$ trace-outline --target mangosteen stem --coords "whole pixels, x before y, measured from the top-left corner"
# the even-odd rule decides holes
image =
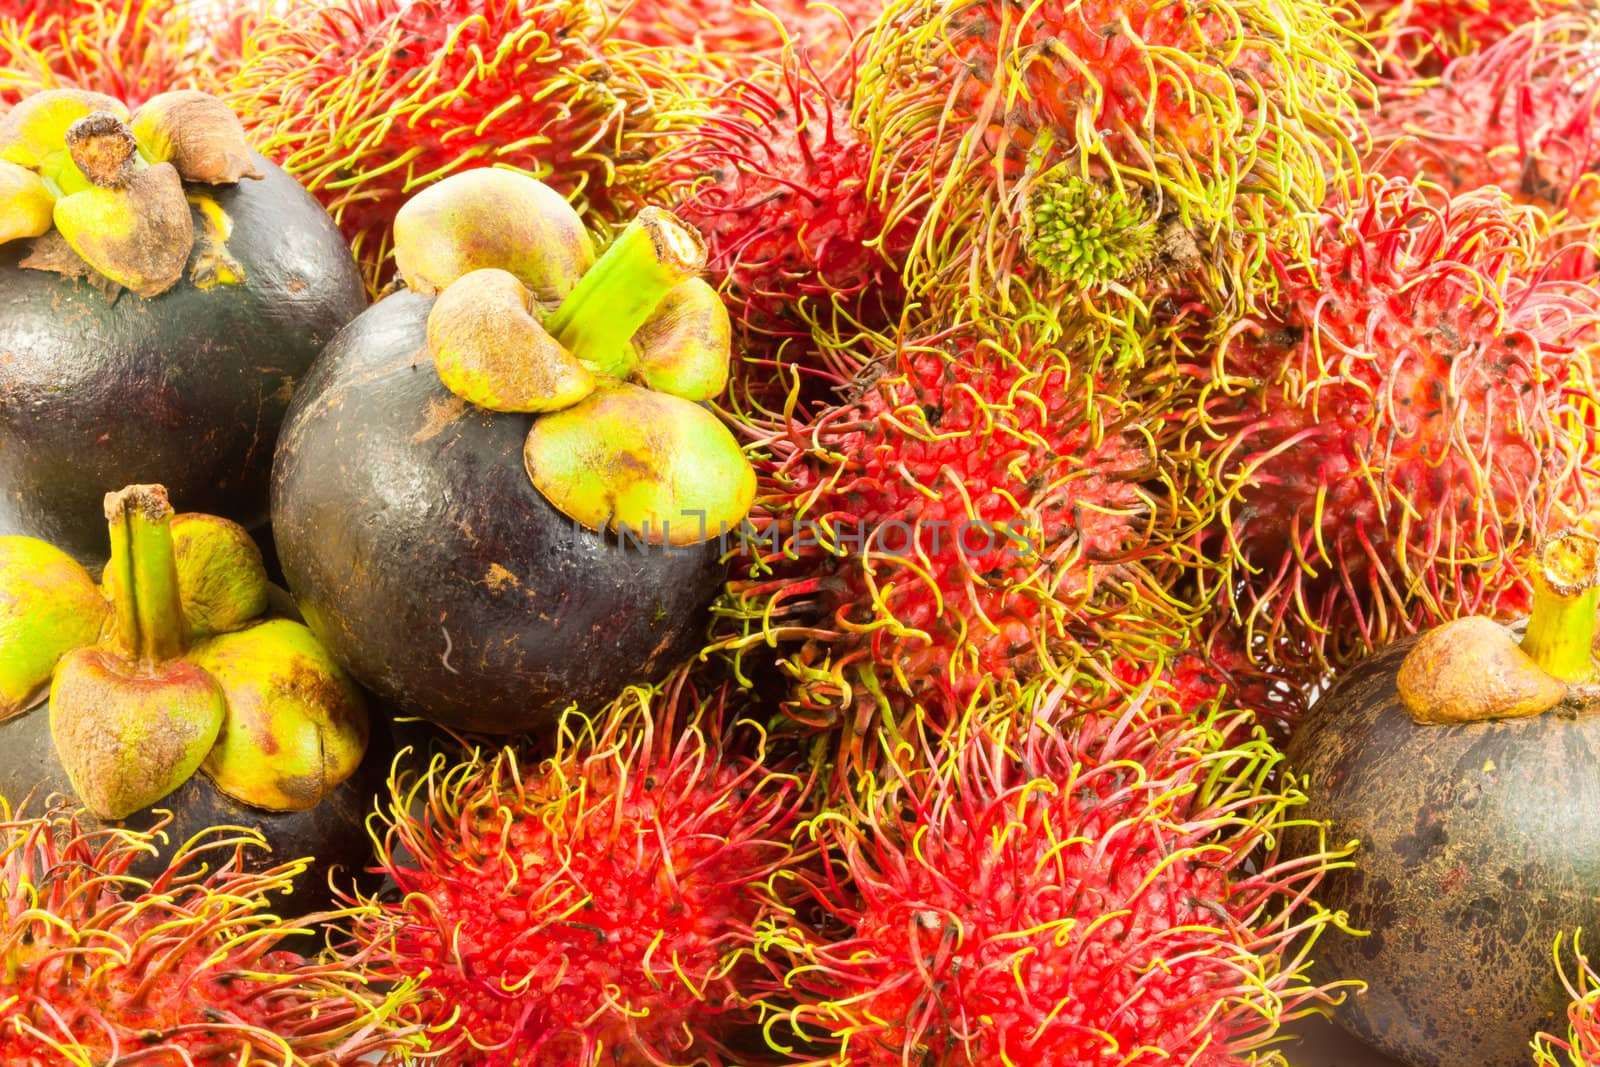
[[[1596,672],[1592,651],[1597,609],[1600,605],[1600,540],[1578,531],[1570,530],[1552,536],[1540,548],[1534,576],[1535,591],[1531,613],[1521,648],[1546,672],[1569,685],[1593,681]]]
[[[646,207],[626,228],[544,323],[544,327],[572,354],[597,372],[626,379],[639,361],[630,341],[671,289],[704,269],[705,247],[699,233],[662,209]]]
[[[66,132],[66,142],[73,162],[90,182],[103,188],[124,189],[132,179],[137,166],[137,141],[130,127],[114,114],[102,111],[90,114],[72,124]]]
[[[152,666],[180,656],[187,650],[185,621],[181,605],[171,525],[172,510],[164,487],[157,485],[135,485],[105,496],[105,511],[110,533],[110,557],[107,567],[118,641],[129,658]]]

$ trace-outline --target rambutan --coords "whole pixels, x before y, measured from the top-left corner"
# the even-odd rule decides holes
[[[741,629],[724,643],[742,652],[794,640],[780,664],[794,682],[788,711],[795,720],[824,729],[847,723],[856,742],[867,736],[872,715],[919,700],[948,711],[1046,672],[1067,675],[1111,634],[1131,648],[1142,629],[1174,630],[1182,608],[1167,596],[1162,564],[1175,518],[1158,442],[1166,435],[1153,374],[1144,392],[1108,384],[1064,349],[1037,343],[1025,332],[987,337],[967,327],[920,335],[875,336],[866,347],[837,349],[833,367],[849,383],[844,401],[804,421],[790,411],[749,422],[761,487],[746,549],[725,611]]]
[[[270,898],[289,891],[304,862],[287,863],[258,873],[243,873],[243,852],[263,847],[260,839],[241,831],[218,830],[181,846],[165,869],[150,881],[129,873],[155,849],[155,834],[113,829],[86,831],[71,816],[14,817],[0,803],[0,1061],[10,1067],[92,1067],[112,1064],[211,1067],[275,1064],[281,1067],[332,1067],[366,1061],[374,1053],[394,1053],[411,1045],[413,1035],[391,1023],[396,1006],[410,994],[403,983],[382,994],[357,974],[361,956],[332,956],[321,962],[306,959],[283,947],[308,929],[273,916]]]
[[[670,50],[677,58],[702,71],[742,71],[751,60],[771,60],[792,46],[801,48],[810,60],[823,65],[846,54],[856,31],[868,25],[882,9],[882,0],[721,0],[605,0],[617,20],[616,37],[633,43]]]
[[[1600,15],[1573,15],[1527,24],[1487,47],[1453,61],[1437,79],[1414,80],[1391,89],[1372,121],[1374,155],[1367,165],[1387,174],[1413,175],[1435,183],[1454,195],[1494,184],[1520,202],[1571,215],[1578,224],[1600,222],[1600,83]]]
[[[1274,842],[1305,798],[1273,774],[1281,756],[1261,735],[1230,748],[1236,716],[1173,705],[1150,688],[1116,714],[1064,717],[1059,690],[1048,691],[1026,715],[1003,715],[1014,734],[978,728],[947,736],[911,769],[865,786],[863,796],[804,824],[829,863],[827,879],[805,879],[809,910],[775,918],[765,930],[761,949],[787,971],[785,985],[798,1003],[774,1003],[767,1031],[780,1046],[790,1031],[838,1042],[833,1063],[864,1067],[1027,1063],[1036,1067],[1110,1067],[1162,1063],[1218,1067],[1260,1062],[1252,1053],[1271,1040],[1281,1022],[1307,1013],[1334,994],[1305,977],[1309,949],[1333,917],[1310,898],[1336,857],[1325,850],[1297,860],[1279,860]]]
[[[764,765],[765,740],[755,728],[723,726],[721,698],[693,707],[681,674],[656,701],[634,689],[595,722],[567,718],[554,753],[535,766],[509,749],[452,766],[437,758],[420,777],[404,771],[393,784],[382,842],[383,866],[401,891],[356,925],[357,937],[380,952],[372,971],[378,979],[417,983],[421,995],[404,1016],[424,1025],[452,1067],[697,1063],[722,1064],[727,1040],[756,1017],[748,1004],[754,924],[770,905],[765,882],[794,856],[789,839],[804,792],[801,781]]]
[[[339,0],[314,6],[295,6],[260,23],[227,99],[259,147],[320,198],[344,230],[374,287],[384,276],[394,215],[409,193],[460,169],[495,165],[518,169],[553,185],[577,202],[604,211],[610,186],[653,156],[653,137],[669,122],[662,101],[682,102],[690,97],[651,49],[612,40],[614,23],[597,0]]]
[[[783,366],[814,379],[825,374],[814,361],[813,330],[835,337],[881,327],[898,318],[903,293],[899,270],[912,228],[888,226],[881,205],[867,193],[871,148],[849,120],[856,85],[853,65],[822,74],[792,51],[773,62],[747,61],[748,75],[725,84],[714,96],[707,116],[672,142],[659,170],[679,187],[666,191],[678,216],[698,228],[707,242],[709,271],[721,287],[740,332],[735,389],[769,390],[785,381]]]
[[[1347,157],[1357,109],[1352,91],[1359,79],[1331,5],[1313,0],[1203,0],[1197,3],[1128,3],[1123,0],[1056,0],[1027,6],[992,0],[893,0],[866,47],[856,120],[874,149],[873,192],[887,202],[886,218],[920,220],[907,271],[913,295],[930,293],[972,314],[1135,298],[1149,284],[1207,280],[1221,303],[1247,283],[1266,275],[1266,249],[1295,235],[1291,217],[1322,202],[1329,166]]]
[[[1378,67],[1388,76],[1404,76],[1408,71],[1431,76],[1456,57],[1472,55],[1522,27],[1543,18],[1580,7],[1574,0],[1359,0],[1365,23],[1361,33],[1366,43],[1365,54],[1376,58]]]
[[[1527,595],[1518,560],[1561,522],[1586,513],[1594,484],[1591,362],[1600,315],[1600,297],[1588,286],[1542,277],[1545,217],[1493,188],[1442,201],[1423,185],[1373,176],[1358,195],[1324,208],[1312,267],[1281,266],[1283,301],[1274,314],[1245,317],[1225,336],[1210,367],[1196,370],[1208,383],[1191,446],[1207,460],[1219,521],[1200,536],[1198,555],[1221,562],[1219,576],[1199,575],[1269,653],[1298,641],[1321,663],[1340,665],[1406,632],[1462,614],[1499,614]]]
[[[135,106],[160,93],[176,89],[205,87],[206,66],[201,60],[203,29],[202,8],[193,0],[24,0],[20,3],[0,0],[0,102],[11,103],[40,89],[77,88],[103,93]]]
[[[1541,1034],[1535,1039],[1535,1067],[1594,1067],[1600,1063],[1600,975],[1581,950],[1579,930],[1571,939],[1571,951],[1576,968],[1566,963],[1559,938],[1555,947],[1555,954],[1563,982],[1572,999],[1568,1009],[1568,1031],[1565,1038],[1549,1034]]]

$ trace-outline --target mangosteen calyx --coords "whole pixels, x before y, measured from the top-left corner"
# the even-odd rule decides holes
[[[135,484],[104,498],[111,550],[99,603],[109,602],[109,623],[97,643],[79,643],[61,654],[54,666],[48,712],[57,756],[81,802],[100,819],[121,819],[157,803],[202,770],[219,791],[240,802],[270,811],[306,811],[357,769],[370,737],[363,697],[305,626],[291,620],[258,618],[266,606],[267,581],[260,554],[241,528],[213,516],[174,516],[163,486]],[[17,642],[0,640],[0,666],[28,652]]]
[[[1442,624],[1420,638],[1403,661],[1396,680],[1399,694],[1412,719],[1420,724],[1464,723],[1536,715],[1558,706],[1575,688],[1593,684],[1597,673],[1592,648],[1600,599],[1600,539],[1571,529],[1551,536],[1539,548],[1533,575],[1535,600],[1521,643],[1502,625],[1483,617],[1467,617]]]
[[[428,318],[428,351],[442,383],[461,399],[488,410],[538,415],[525,441],[524,460],[531,482],[557,510],[587,529],[624,532],[644,544],[701,544],[741,523],[754,500],[754,472],[728,428],[701,405],[725,389],[731,356],[731,322],[719,295],[699,275],[707,257],[701,234],[665,210],[645,207],[592,266],[573,272],[580,221],[567,202],[533,179],[469,171],[445,181],[417,198],[422,205],[396,222],[396,258],[407,281],[439,293]],[[532,245],[512,246],[506,233],[529,235]]]
[[[77,90],[47,90],[24,99],[0,121],[0,242],[57,235],[72,251],[53,245],[23,262],[32,269],[55,270],[71,276],[89,273],[148,299],[168,290],[181,279],[197,239],[190,209],[191,195],[184,183],[232,184],[246,177],[257,177],[240,122],[219,99],[191,90],[160,94],[132,113],[120,102],[100,94]],[[212,270],[211,282],[231,280]]]

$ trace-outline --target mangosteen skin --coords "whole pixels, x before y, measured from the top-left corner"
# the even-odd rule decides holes
[[[293,179],[259,155],[253,157],[262,178],[227,186],[193,186],[215,199],[234,224],[225,248],[243,269],[244,283],[198,290],[186,276],[167,292],[146,300],[124,290],[111,300],[88,281],[21,267],[33,241],[0,244],[0,534],[30,535],[55,544],[90,566],[104,560],[107,551],[102,499],[108,487],[157,482],[167,485],[175,508],[221,515],[249,525],[266,517],[272,449],[293,388],[322,347],[366,305],[365,291],[348,245],[322,207]],[[191,205],[198,256],[204,227],[200,210]]]
[[[534,487],[524,466],[523,447],[533,416],[486,411],[456,397],[439,381],[426,347],[426,323],[434,298],[402,289],[369,308],[330,343],[296,394],[279,442],[272,483],[272,522],[278,559],[308,624],[341,665],[384,702],[455,730],[500,735],[550,731],[568,705],[590,710],[615,697],[628,683],[654,680],[701,646],[712,602],[726,577],[719,537],[695,546],[646,546],[589,531],[556,510]]]
[[[1351,670],[1307,713],[1285,755],[1310,800],[1300,817],[1328,821],[1330,846],[1359,838],[1354,868],[1332,872],[1317,897],[1328,908],[1347,912],[1352,929],[1371,931],[1363,938],[1330,931],[1318,944],[1316,976],[1323,981],[1358,977],[1369,986],[1333,1011],[1337,1021],[1358,1038],[1412,1067],[1525,1067],[1537,1031],[1564,1032],[1568,997],[1552,955],[1557,935],[1600,927],[1600,705],[1575,699],[1534,717],[1445,726],[1414,724],[1397,695],[1395,677],[1414,637],[1389,646]],[[1298,855],[1314,850],[1317,842],[1302,828],[1288,836],[1285,848]]]
[[[159,811],[171,811],[173,820],[162,830],[167,839],[156,854],[138,861],[129,872],[137,877],[154,878],[165,868],[177,847],[212,827],[250,827],[261,831],[269,850],[248,849],[241,860],[244,871],[257,872],[304,856],[312,861],[296,881],[293,895],[274,904],[274,912],[292,918],[338,907],[332,888],[373,890],[379,881],[365,871],[374,854],[365,820],[387,793],[387,780],[395,750],[389,718],[376,708],[369,713],[372,729],[367,751],[354,773],[326,794],[315,808],[298,812],[272,812],[242,804],[218,790],[204,772],[196,772],[182,786],[148,808],[122,820],[100,820],[85,810],[79,813],[87,829],[113,825],[145,832],[160,820]],[[81,804],[59,759],[51,736],[48,706],[42,702],[0,723],[0,794],[15,808],[26,800],[30,813],[40,815],[53,796],[75,809]]]

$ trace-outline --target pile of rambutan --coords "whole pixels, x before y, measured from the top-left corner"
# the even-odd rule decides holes
[[[188,1063],[346,1065],[366,1056],[455,1067],[1003,1064],[1232,1067],[1280,1063],[1284,1027],[1345,993],[1307,970],[1319,936],[1342,921],[1317,903],[1323,877],[1354,860],[1340,841],[1291,860],[1277,849],[1305,798],[1278,750],[1328,680],[1390,641],[1463,614],[1524,615],[1533,547],[1563,525],[1600,526],[1600,147],[1600,16],[1564,0],[833,0],[220,0],[0,1],[0,111],[37,86],[78,86],[130,101],[192,85],[225,97],[259,151],[299,179],[339,223],[374,295],[395,287],[392,222],[406,198],[450,174],[492,166],[537,176],[572,201],[600,247],[644,206],[669,210],[698,230],[734,328],[731,387],[706,405],[738,435],[758,476],[755,510],[724,542],[728,575],[698,656],[605,706],[571,708],[557,733],[402,750],[372,830],[383,883],[328,920],[321,957],[296,956],[263,903],[287,878],[236,873],[223,837],[148,885],[127,874],[136,836],[85,833],[66,819],[0,822],[0,1063],[41,1064]],[[1542,1038],[1541,1063],[1596,1063],[1594,972],[1578,957],[1570,1036]]]

